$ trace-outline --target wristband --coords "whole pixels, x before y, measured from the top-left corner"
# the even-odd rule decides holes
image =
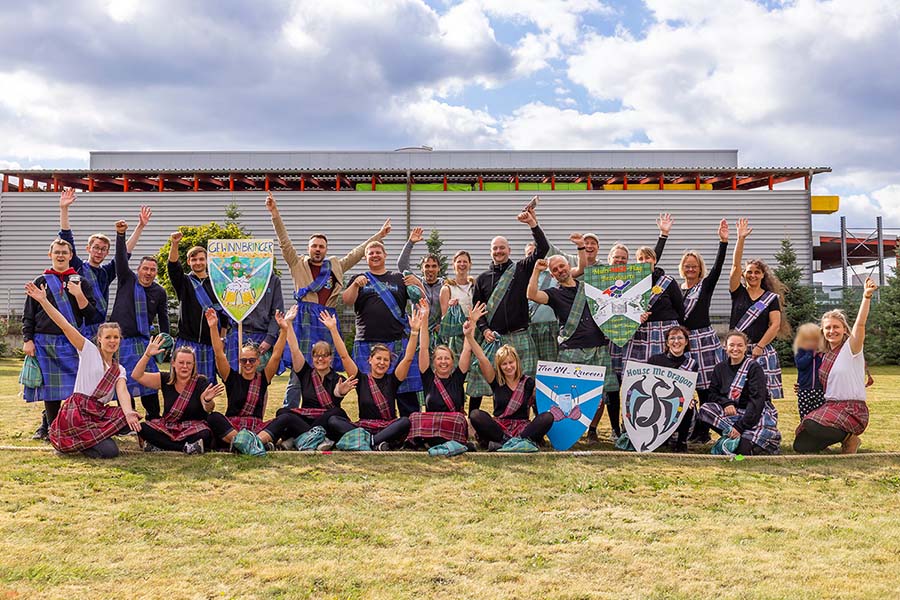
[[[583,246],[579,247],[576,247],[576,250],[581,251],[585,250],[586,248]]]
[[[864,297],[867,299],[871,299],[872,297],[872,295],[870,294],[864,294]]]

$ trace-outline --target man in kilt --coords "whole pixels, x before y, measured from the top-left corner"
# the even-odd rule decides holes
[[[333,345],[330,332],[323,326],[319,318],[320,312],[327,311],[337,319],[336,307],[343,287],[344,273],[357,264],[364,256],[366,246],[371,242],[383,240],[391,231],[391,223],[389,218],[377,233],[342,257],[328,257],[328,239],[323,233],[314,233],[308,239],[308,254],[300,255],[295,249],[280,214],[274,196],[269,192],[266,202],[283,257],[290,271],[294,286],[294,295],[298,308],[298,314],[294,326],[300,348],[306,357],[312,356],[312,345],[321,340]],[[286,392],[285,406],[298,406],[300,401],[301,386],[296,374],[292,373]],[[287,348],[282,359],[285,369],[291,366],[290,352]],[[333,358],[333,368],[337,371],[343,370],[339,356],[335,354]]]
[[[40,304],[31,297],[27,297],[23,311],[23,352],[37,360],[41,370],[42,384],[36,388],[25,388],[24,397],[27,402],[44,401],[46,428],[42,425],[34,435],[39,439],[47,439],[47,431],[58,413],[61,403],[73,393],[79,362],[78,352]],[[48,300],[70,324],[77,328],[82,327],[85,321],[96,319],[95,299],[89,286],[84,286],[81,278],[70,265],[72,250],[70,243],[57,238],[51,243],[48,255],[51,260],[51,267],[32,281],[39,288],[46,287]]]
[[[125,368],[128,390],[133,398],[140,398],[147,420],[161,417],[158,390],[140,384],[132,378],[131,373],[145,351],[150,340],[153,321],[157,321],[159,333],[168,333],[170,328],[167,306],[167,295],[165,289],[155,281],[158,270],[157,258],[150,256],[141,257],[136,273],[129,268],[129,257],[125,235],[128,223],[120,220],[116,224],[116,254],[115,263],[118,282],[117,292],[111,315],[112,321],[120,325],[123,335],[119,351],[119,362]],[[157,373],[158,369],[155,361],[151,361],[146,368],[146,372]]]
[[[509,344],[515,348],[522,363],[524,373],[532,377],[536,374],[537,352],[528,331],[529,323],[529,308],[525,292],[536,261],[545,257],[549,249],[549,244],[537,221],[533,206],[517,215],[517,221],[530,226],[536,249],[530,256],[516,262],[511,261],[508,241],[502,236],[495,237],[491,242],[491,267],[476,279],[473,294],[473,303],[484,302],[487,307],[487,314],[479,319],[477,324],[491,353],[486,351],[489,360],[493,360],[494,347],[499,344]],[[469,369],[467,392],[471,399],[470,408],[480,404],[481,397],[492,394],[490,387],[477,369]]]
[[[552,308],[529,299],[529,334],[534,344],[538,361],[557,361],[558,347],[557,337],[559,329],[559,322]],[[557,281],[545,270],[538,272],[538,289],[543,290],[558,286]],[[578,256],[565,255],[555,244],[550,244],[547,256],[559,256],[568,261],[571,266],[577,266]],[[525,246],[525,253],[526,257],[531,255],[537,247],[533,241]]]
[[[260,353],[260,359],[259,370],[264,369],[272,353],[272,348],[279,335],[279,328],[274,316],[276,311],[284,313],[284,302],[280,278],[272,274],[262,297],[253,309],[245,318],[242,323],[243,344],[251,342],[256,344]],[[238,326],[233,320],[229,319],[230,326],[229,331],[225,339],[225,352],[232,370],[238,370],[238,365],[240,350],[238,346]],[[277,372],[279,376],[286,368],[282,361]]]

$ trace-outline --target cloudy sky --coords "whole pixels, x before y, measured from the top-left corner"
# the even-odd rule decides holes
[[[438,148],[568,149],[632,147],[679,148],[739,148],[742,166],[832,166],[835,173],[814,179],[814,193],[839,194],[850,226],[873,228],[873,214],[884,214],[886,227],[900,227],[900,4],[894,0],[779,1],[725,0],[214,0],[39,0],[0,3],[0,167],[85,167],[89,150],[264,149],[387,149],[423,143]],[[814,217],[814,227],[836,229],[836,217]]]

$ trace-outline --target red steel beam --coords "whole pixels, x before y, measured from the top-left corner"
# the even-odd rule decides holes
[[[587,190],[591,191],[593,189],[592,182],[592,174],[588,172],[587,179]]]
[[[664,174],[660,172],[659,177],[659,189],[664,191],[665,187],[665,183]]]
[[[627,190],[628,188],[628,176],[627,172],[623,174],[622,178],[623,190]]]
[[[555,174],[553,173],[551,173],[550,182],[551,186],[551,190],[555,190]]]
[[[479,174],[478,177],[478,187],[479,191],[483,191],[484,189],[484,185],[483,178],[481,174]]]
[[[8,194],[9,190],[9,175],[4,173],[3,178],[3,192]]]

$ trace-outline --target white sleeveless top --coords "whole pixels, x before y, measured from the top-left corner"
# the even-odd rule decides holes
[[[447,282],[447,284],[450,290],[450,299],[456,299],[463,311],[464,315],[468,315],[473,306],[472,298],[474,283],[470,282],[463,284],[459,284],[452,280]]]
[[[852,354],[848,340],[840,350],[828,376],[825,396],[826,400],[849,401],[847,400],[866,401],[866,390],[865,386],[867,379],[866,375],[864,354],[862,350],[856,355]]]

